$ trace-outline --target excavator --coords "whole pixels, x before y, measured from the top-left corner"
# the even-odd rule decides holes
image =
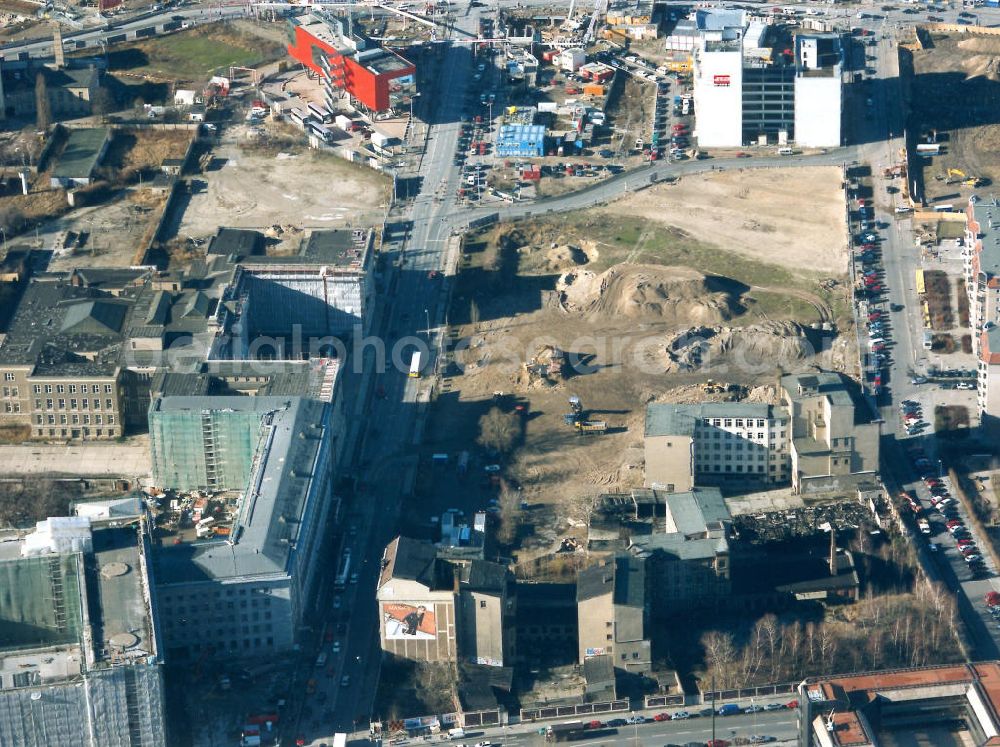
[[[958,183],[975,188],[981,186],[985,183],[981,178],[968,175],[963,171],[959,169],[949,168],[947,171],[947,177],[946,184],[956,184]]]

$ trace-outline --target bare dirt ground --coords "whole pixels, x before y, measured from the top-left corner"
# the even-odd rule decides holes
[[[933,34],[931,47],[913,52],[914,76],[911,95],[911,126],[917,134],[936,131],[943,148],[943,155],[923,159],[923,177],[928,200],[965,201],[977,188],[960,183],[948,184],[948,168],[985,180],[980,189],[1000,181],[1000,127],[995,114],[1000,103],[1000,38],[970,34]]]
[[[135,188],[121,190],[109,203],[88,207],[80,208],[48,222],[42,226],[39,234],[45,246],[53,246],[56,250],[48,268],[54,272],[87,267],[126,267],[133,263],[137,245],[161,214],[166,197]],[[82,244],[68,242],[74,236],[85,235]]]
[[[674,226],[743,255],[797,271],[802,269],[839,274],[846,271],[848,239],[844,219],[840,169],[835,166],[784,170],[751,170],[686,176],[673,185],[661,185],[600,209],[608,215],[640,216],[662,224]]]
[[[238,126],[227,130],[221,144],[213,150],[213,162],[201,177],[207,186],[192,195],[177,232],[182,237],[205,237],[214,235],[220,225],[220,216],[225,216],[223,225],[237,227],[261,227],[274,225],[321,228],[369,224],[383,216],[391,185],[385,177],[363,166],[352,164],[330,153],[308,150],[297,142],[286,148],[254,147],[247,145],[245,126]]]
[[[853,340],[844,274],[834,261],[842,247],[829,237],[818,248],[812,236],[843,236],[842,211],[816,207],[805,229],[785,217],[809,212],[797,171],[767,173],[774,183],[791,180],[772,201],[721,197],[736,175],[697,180],[684,191],[669,187],[641,194],[633,211],[627,203],[493,229],[466,242],[450,315],[456,350],[434,407],[426,449],[430,452],[458,452],[476,442],[478,418],[492,406],[494,392],[503,392],[500,407],[524,406],[522,438],[504,474],[521,485],[523,500],[532,507],[521,512],[522,534],[515,551],[520,561],[553,551],[564,537],[582,538],[589,508],[595,495],[642,485],[645,406],[652,401],[690,402],[736,400],[775,402],[778,371],[802,371],[814,366],[852,372]],[[487,484],[479,495],[466,484],[456,484],[454,495],[439,477],[425,484],[442,505],[483,509],[492,494]],[[607,422],[606,435],[580,436],[564,420],[571,394],[581,397],[586,418]],[[567,352],[568,362],[559,374],[539,375],[523,367],[548,344]],[[808,174],[817,206],[838,201],[829,174]],[[724,211],[695,237],[661,217],[669,213],[700,229],[710,203]],[[752,221],[772,226],[766,242],[783,248],[759,247],[761,230],[744,225]],[[734,385],[704,391],[707,380]],[[751,180],[750,191],[764,188]]]

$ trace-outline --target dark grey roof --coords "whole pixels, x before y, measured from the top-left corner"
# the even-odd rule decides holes
[[[508,575],[507,569],[498,563],[482,560],[474,560],[462,567],[460,577],[463,583],[472,589],[482,591],[502,592],[507,581]]]
[[[191,396],[206,396],[212,393],[211,388],[212,382],[211,378],[195,373],[188,373],[161,371],[153,376],[151,383],[151,400],[158,397]]]
[[[259,231],[248,229],[220,228],[217,234],[212,240],[208,249],[208,254],[242,257],[258,255],[264,253],[264,237]]]
[[[366,231],[338,230],[315,230],[310,235],[301,253],[302,257],[308,259],[341,267],[362,267],[366,261],[368,235]]]
[[[603,683],[613,681],[615,677],[612,659],[610,655],[605,654],[587,657],[584,661],[583,666],[583,674],[586,682],[590,685],[594,685]]]
[[[85,287],[97,288],[108,291],[119,291],[125,288],[136,284],[137,279],[149,274],[149,270],[109,268],[77,268],[72,273],[72,283]]]
[[[577,575],[577,602],[584,601],[613,592],[614,569],[612,565],[603,563],[580,570]]]
[[[615,558],[614,595],[614,603],[617,605],[642,608],[645,604],[645,564],[643,559],[629,555],[620,555]]]
[[[96,289],[71,285],[54,276],[38,276],[27,285],[9,326],[7,338],[0,347],[0,363],[31,365],[39,372],[81,375],[108,375],[116,369],[121,349],[123,318],[134,301],[134,294],[114,296]]]
[[[119,335],[130,304],[122,301],[98,299],[76,302],[67,306],[59,332],[74,334],[112,335]]]
[[[437,580],[437,562],[436,551],[432,543],[401,536],[391,542],[387,551],[388,564],[383,574],[383,578],[389,577],[397,579],[405,579],[417,581],[431,588],[435,588]]]

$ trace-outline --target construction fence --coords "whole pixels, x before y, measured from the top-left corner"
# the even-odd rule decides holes
[[[767,697],[779,695],[790,695],[796,693],[798,683],[783,683],[777,684],[764,685],[756,687],[708,691],[701,692],[702,703],[711,703],[720,701],[743,700],[750,698]]]
[[[560,718],[575,717],[630,711],[630,703],[628,699],[621,699],[611,701],[570,705],[550,706],[520,710],[521,723]]]

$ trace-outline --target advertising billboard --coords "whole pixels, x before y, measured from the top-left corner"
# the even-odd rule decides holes
[[[726,87],[730,86],[730,75],[714,75],[713,80],[715,86],[720,87]]]
[[[437,634],[435,614],[431,603],[413,605],[401,603],[383,603],[382,611],[385,627],[385,636],[387,640],[430,640],[435,639]]]

